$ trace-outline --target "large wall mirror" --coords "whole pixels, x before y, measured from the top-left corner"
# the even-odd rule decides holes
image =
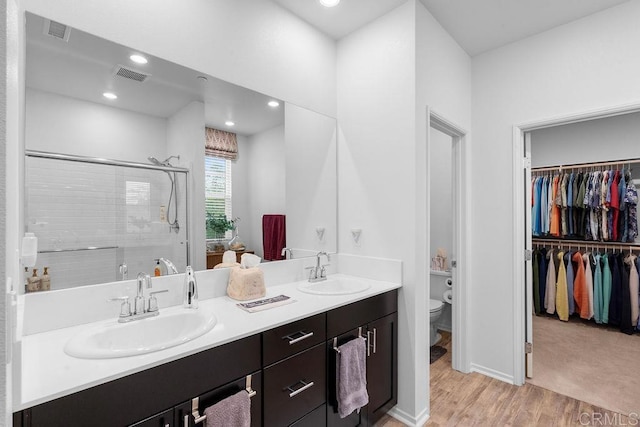
[[[25,231],[35,233],[39,241],[37,268],[40,276],[46,266],[52,290],[133,278],[139,272],[168,274],[173,268],[182,273],[187,263],[203,270],[215,242],[205,210],[225,213],[226,220],[234,220],[235,228],[216,240],[227,240],[237,233],[245,249],[269,260],[281,259],[280,245],[292,249],[293,257],[307,256],[321,250],[333,252],[337,251],[336,160],[336,126],[335,119],[218,79],[27,12],[25,154]],[[232,134],[237,153],[230,158],[210,156],[209,129]]]

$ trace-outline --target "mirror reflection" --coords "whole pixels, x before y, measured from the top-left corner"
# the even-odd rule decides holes
[[[132,278],[139,272],[161,275],[183,270],[188,263],[200,270],[215,265],[223,247],[254,253],[267,260],[283,259],[283,248],[290,248],[294,257],[311,255],[320,250],[336,251],[336,120],[307,110],[49,20],[27,12],[25,158],[25,231],[34,232],[40,241],[36,277],[47,267],[51,290]]]

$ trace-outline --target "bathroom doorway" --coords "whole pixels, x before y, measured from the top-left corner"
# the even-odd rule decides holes
[[[465,286],[466,282],[466,233],[462,232],[466,227],[466,183],[467,177],[465,131],[434,112],[429,110],[427,147],[428,173],[428,196],[427,207],[428,217],[426,273],[428,286],[428,298],[425,303],[429,309],[429,344],[438,345],[438,341],[444,345],[443,349],[431,348],[436,355],[446,349],[453,369],[463,372],[470,372],[467,352],[465,319],[466,311]]]

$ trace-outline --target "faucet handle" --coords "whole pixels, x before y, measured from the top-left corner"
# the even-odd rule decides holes
[[[321,278],[325,278],[326,276],[326,267],[330,266],[330,264],[325,264],[321,266],[320,275]]]
[[[309,279],[313,279],[317,278],[317,276],[318,272],[316,267],[315,266],[311,266],[309,267],[305,267],[305,270],[310,270],[309,277]]]
[[[164,293],[169,291],[165,289],[165,290],[154,291],[149,293],[148,308],[147,312],[153,312],[158,311],[157,298],[156,300],[155,294]]]
[[[106,300],[110,302],[118,301],[122,301],[119,318],[120,317],[121,318],[131,316],[131,312],[129,300],[129,296],[123,296],[119,297],[113,298]]]

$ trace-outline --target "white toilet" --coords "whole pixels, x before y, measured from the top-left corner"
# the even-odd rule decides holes
[[[444,302],[432,299],[430,299],[430,346],[436,345],[441,339],[441,334],[437,333],[436,322],[440,317],[444,306]]]
[[[439,299],[430,299],[430,346],[434,346],[441,340],[441,336],[437,331],[437,324],[446,306],[445,304],[452,304],[452,278],[447,274],[443,274],[439,272],[431,272],[431,296],[437,298],[439,295]],[[450,319],[445,319],[445,323],[450,323]]]

